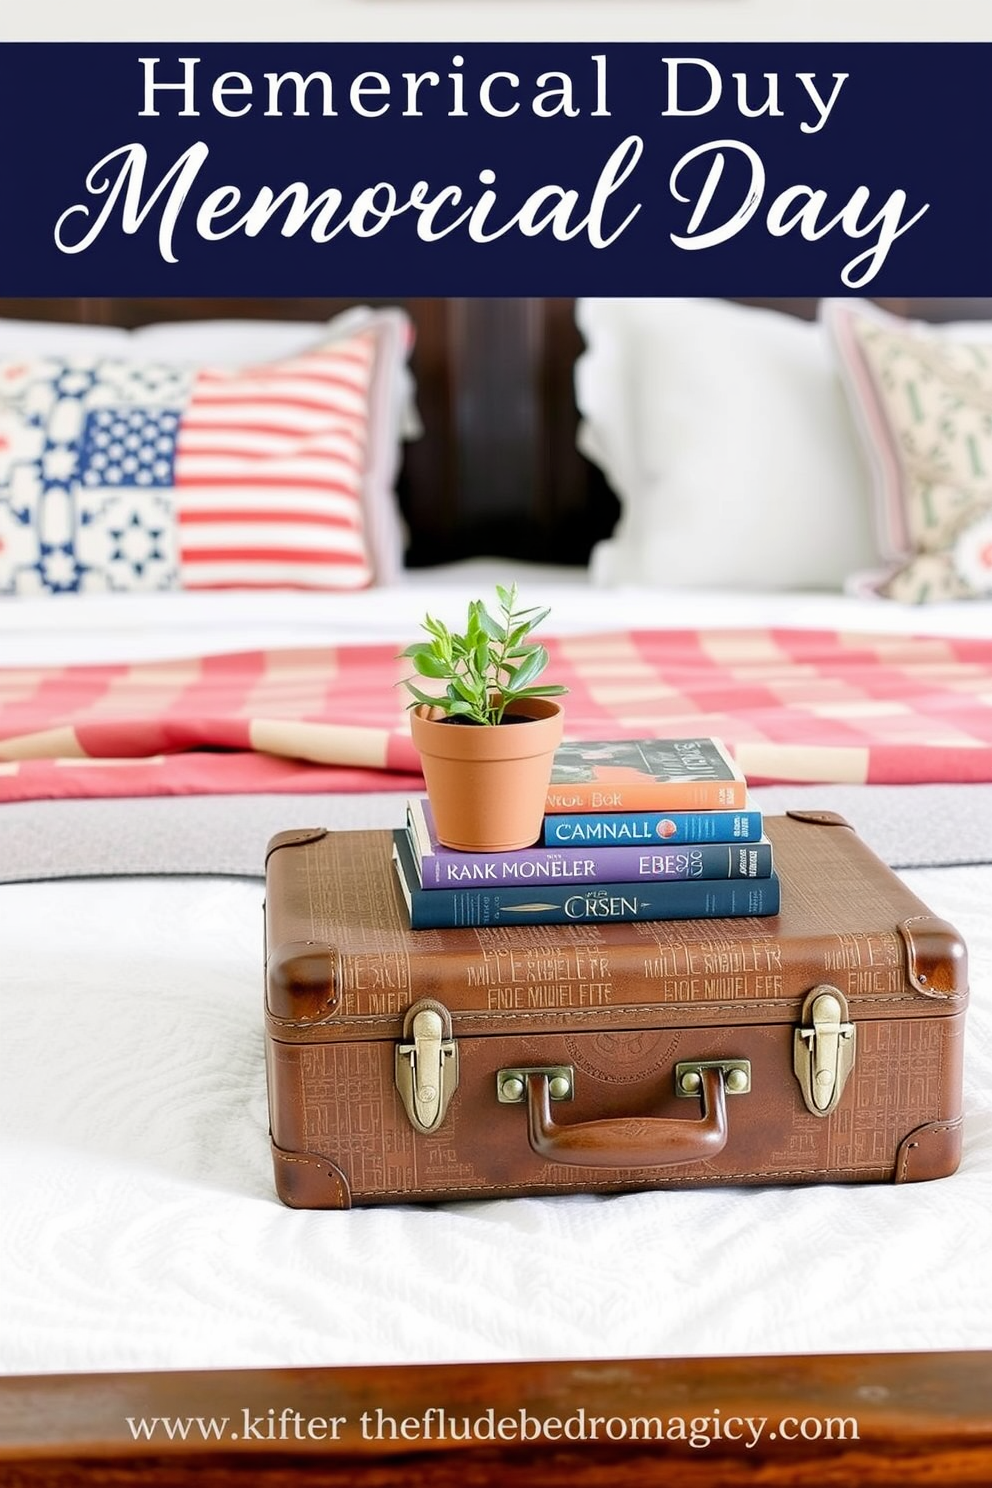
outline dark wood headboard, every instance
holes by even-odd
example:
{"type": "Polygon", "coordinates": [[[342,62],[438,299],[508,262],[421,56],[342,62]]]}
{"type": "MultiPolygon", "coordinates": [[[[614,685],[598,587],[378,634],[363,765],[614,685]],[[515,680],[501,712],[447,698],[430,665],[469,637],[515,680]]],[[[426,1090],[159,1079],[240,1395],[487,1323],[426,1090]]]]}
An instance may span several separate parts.
{"type": "MultiPolygon", "coordinates": [[[[593,545],[613,530],[620,507],[601,474],[577,452],[573,368],[583,344],[575,324],[573,299],[367,299],[364,304],[402,304],[417,332],[412,359],[424,436],[407,446],[399,494],[410,536],[407,564],[416,567],[484,555],[583,565],[593,545]]],[[[132,327],[154,322],[208,318],[248,318],[324,320],[356,303],[350,300],[272,297],[245,299],[0,299],[0,316],[132,327]]],[[[892,312],[933,320],[992,317],[992,299],[944,299],[881,301],[892,312]]],[[[745,300],[809,319],[816,314],[816,299],[745,300]]]]}

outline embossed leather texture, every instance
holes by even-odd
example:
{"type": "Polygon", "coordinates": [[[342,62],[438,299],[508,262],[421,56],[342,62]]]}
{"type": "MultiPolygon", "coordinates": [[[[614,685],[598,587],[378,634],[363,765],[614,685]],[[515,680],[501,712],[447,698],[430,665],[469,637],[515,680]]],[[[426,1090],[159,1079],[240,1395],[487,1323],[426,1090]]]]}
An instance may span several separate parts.
{"type": "Polygon", "coordinates": [[[936,918],[834,813],[805,813],[766,821],[782,883],[782,913],[774,918],[411,931],[392,876],[389,832],[284,832],[269,845],[266,898],[266,1036],[270,1119],[277,1192],[296,1208],[711,1184],[914,1181],[945,1176],[957,1166],[960,1148],[962,1050],[968,990],[966,949],[951,925],[936,918]],[[404,1016],[422,998],[449,1010],[458,1081],[435,1128],[416,1129],[399,1084],[419,1057],[420,1093],[432,1094],[440,1065],[439,1044],[404,1044],[404,1016]],[[841,1069],[842,1093],[827,1115],[818,1113],[808,1091],[841,1069]],[[830,990],[833,1022],[803,1026],[810,992],[830,990]]]}

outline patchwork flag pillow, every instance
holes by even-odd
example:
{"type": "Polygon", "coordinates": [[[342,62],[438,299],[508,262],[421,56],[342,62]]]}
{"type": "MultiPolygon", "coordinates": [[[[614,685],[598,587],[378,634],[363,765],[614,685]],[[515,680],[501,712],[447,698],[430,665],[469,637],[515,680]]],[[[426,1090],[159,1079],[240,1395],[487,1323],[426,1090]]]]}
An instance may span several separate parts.
{"type": "Polygon", "coordinates": [[[175,365],[110,356],[39,356],[0,364],[0,594],[215,588],[353,589],[374,582],[365,481],[376,445],[376,333],[369,328],[279,361],[235,369],[175,365]]]}
{"type": "Polygon", "coordinates": [[[886,598],[919,603],[992,596],[992,322],[933,326],[902,320],[872,306],[844,300],[825,303],[822,313],[831,331],[851,405],[873,464],[877,524],[882,552],[892,567],[872,580],[874,589],[886,598]]]}

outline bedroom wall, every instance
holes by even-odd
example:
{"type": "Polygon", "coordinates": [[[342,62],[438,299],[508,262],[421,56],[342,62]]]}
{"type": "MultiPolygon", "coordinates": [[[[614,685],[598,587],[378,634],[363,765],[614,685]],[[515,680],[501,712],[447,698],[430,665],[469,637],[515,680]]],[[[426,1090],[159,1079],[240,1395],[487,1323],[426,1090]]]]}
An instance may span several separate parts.
{"type": "Polygon", "coordinates": [[[987,0],[779,0],[573,0],[276,0],[171,0],[137,5],[131,0],[35,0],[29,7],[8,3],[0,7],[0,40],[77,41],[167,39],[240,40],[552,40],[560,36],[566,15],[570,39],[665,41],[766,40],[846,40],[939,41],[992,39],[992,7],[987,0]]]}

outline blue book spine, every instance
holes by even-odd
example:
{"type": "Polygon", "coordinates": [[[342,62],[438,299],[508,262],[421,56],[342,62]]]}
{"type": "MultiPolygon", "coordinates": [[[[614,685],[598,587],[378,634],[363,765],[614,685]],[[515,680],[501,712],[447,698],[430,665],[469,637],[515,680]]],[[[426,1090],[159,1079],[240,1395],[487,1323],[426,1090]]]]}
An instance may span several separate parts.
{"type": "Polygon", "coordinates": [[[544,844],[558,847],[583,846],[669,845],[715,842],[721,843],[758,842],[762,835],[762,815],[760,811],[703,810],[685,812],[615,813],[547,815],[544,820],[544,844]]]}
{"type": "Polygon", "coordinates": [[[548,882],[588,884],[650,880],[710,878],[761,878],[769,876],[773,866],[771,844],[766,838],[758,842],[718,842],[669,846],[665,841],[617,846],[579,845],[569,849],[544,845],[506,852],[466,852],[446,848],[438,842],[429,803],[419,796],[408,801],[407,823],[410,845],[418,867],[418,881],[424,889],[533,886],[548,882]]]}
{"type": "Polygon", "coordinates": [[[543,885],[533,888],[421,889],[406,832],[394,832],[394,863],[413,929],[522,924],[571,924],[776,915],[780,906],[778,875],[753,880],[704,880],[622,883],[578,887],[574,885],[543,885]]]}

